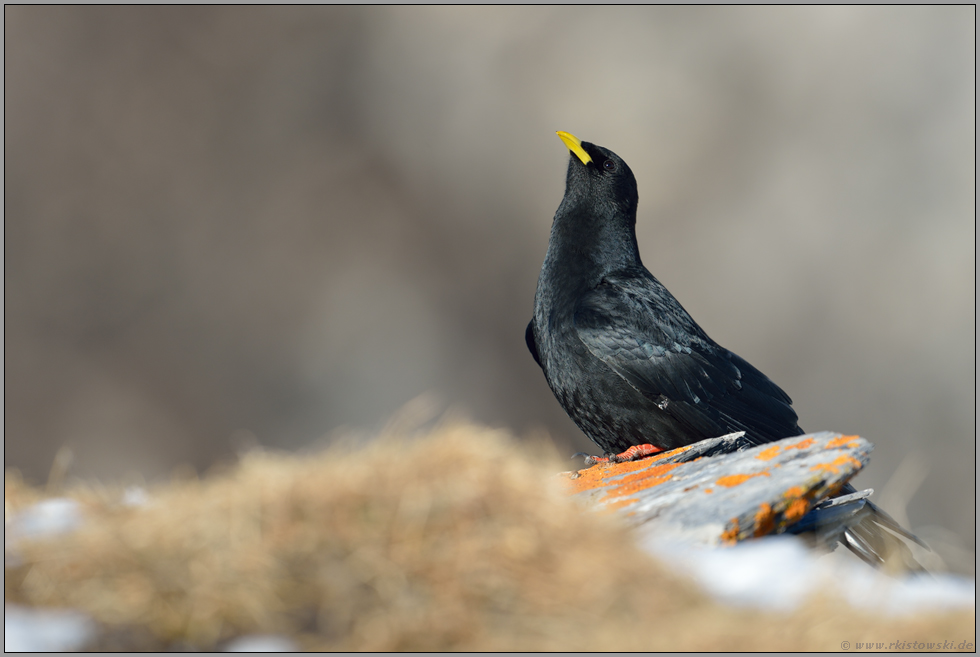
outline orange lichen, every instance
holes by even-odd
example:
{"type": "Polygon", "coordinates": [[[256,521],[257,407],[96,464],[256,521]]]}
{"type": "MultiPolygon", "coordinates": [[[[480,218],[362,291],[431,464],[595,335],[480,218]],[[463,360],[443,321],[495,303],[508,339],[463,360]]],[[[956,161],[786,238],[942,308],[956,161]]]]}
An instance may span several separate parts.
{"type": "MultiPolygon", "coordinates": [[[[569,488],[571,494],[575,494],[602,488],[610,484],[609,478],[628,473],[635,473],[650,467],[652,463],[668,457],[678,455],[692,449],[693,445],[689,445],[665,452],[657,453],[639,460],[619,463],[601,462],[591,467],[580,470],[575,473],[562,473],[564,481],[569,488]]],[[[648,484],[655,485],[665,480],[665,479],[648,484]]],[[[615,483],[625,483],[625,479],[615,483]]],[[[674,463],[670,468],[677,467],[674,463]]]]}
{"type": "Polygon", "coordinates": [[[610,489],[605,495],[603,499],[609,499],[632,494],[648,489],[663,483],[671,479],[673,475],[669,474],[661,477],[651,477],[636,482],[632,482],[610,489]]]}
{"type": "Polygon", "coordinates": [[[733,545],[738,541],[740,531],[738,518],[732,518],[729,524],[729,528],[724,531],[721,536],[721,540],[724,544],[733,545]]]}
{"type": "Polygon", "coordinates": [[[842,447],[840,446],[854,447],[858,446],[857,440],[860,436],[852,435],[842,435],[829,441],[826,445],[827,448],[842,447]]]}
{"type": "Polygon", "coordinates": [[[789,504],[789,505],[784,513],[784,518],[790,523],[796,522],[806,514],[809,510],[810,506],[806,499],[802,498],[798,498],[789,504]]]}
{"type": "Polygon", "coordinates": [[[816,471],[821,470],[830,472],[836,475],[839,471],[840,467],[851,465],[854,469],[859,469],[862,467],[861,462],[848,455],[842,455],[830,463],[825,463],[816,465],[811,467],[811,471],[816,471]]]}
{"type": "Polygon", "coordinates": [[[565,482],[571,493],[575,494],[593,490],[597,491],[607,488],[602,500],[611,500],[633,494],[660,484],[672,478],[669,472],[682,464],[672,463],[651,466],[651,459],[640,462],[629,462],[617,464],[602,464],[577,472],[578,476],[566,475],[565,482]]]}
{"type": "Polygon", "coordinates": [[[744,474],[730,475],[719,478],[716,482],[717,485],[728,487],[733,487],[739,485],[752,478],[760,476],[770,476],[769,472],[765,471],[751,474],[744,474]]]}
{"type": "Polygon", "coordinates": [[[637,503],[639,501],[635,498],[627,498],[623,497],[606,503],[605,508],[611,511],[617,510],[624,507],[637,503]]]}
{"type": "Polygon", "coordinates": [[[759,509],[754,517],[755,525],[754,536],[759,537],[771,533],[774,527],[774,519],[775,515],[770,504],[764,502],[759,505],[759,509]]]}
{"type": "Polygon", "coordinates": [[[813,438],[808,438],[803,440],[798,443],[786,446],[785,449],[804,449],[809,447],[813,445],[815,441],[813,438]]]}
{"type": "Polygon", "coordinates": [[[801,497],[805,495],[804,489],[800,486],[793,486],[785,491],[783,495],[785,499],[786,498],[797,498],[801,497]]]}
{"type": "Polygon", "coordinates": [[[656,486],[672,478],[670,471],[681,465],[677,463],[648,466],[641,471],[625,476],[613,482],[609,482],[612,486],[606,494],[605,499],[627,495],[656,486]]]}
{"type": "Polygon", "coordinates": [[[614,464],[599,464],[576,472],[578,476],[574,478],[569,477],[567,482],[572,494],[598,489],[608,485],[607,478],[622,474],[646,469],[650,464],[649,460],[629,462],[614,464]]]}
{"type": "Polygon", "coordinates": [[[709,488],[708,488],[703,491],[703,492],[708,494],[713,493],[713,489],[709,488]]]}
{"type": "Polygon", "coordinates": [[[773,445],[759,453],[755,458],[761,460],[770,460],[776,457],[780,452],[782,448],[778,445],[773,445]]]}

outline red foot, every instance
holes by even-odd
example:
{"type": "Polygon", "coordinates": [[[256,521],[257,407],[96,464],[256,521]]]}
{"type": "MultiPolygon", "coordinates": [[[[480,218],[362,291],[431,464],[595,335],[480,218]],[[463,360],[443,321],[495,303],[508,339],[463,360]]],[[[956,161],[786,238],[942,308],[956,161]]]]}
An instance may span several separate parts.
{"type": "Polygon", "coordinates": [[[607,462],[618,463],[637,460],[664,451],[664,450],[651,444],[642,444],[633,446],[621,453],[607,457],[587,456],[585,460],[586,465],[590,466],[599,463],[603,463],[607,462]]]}

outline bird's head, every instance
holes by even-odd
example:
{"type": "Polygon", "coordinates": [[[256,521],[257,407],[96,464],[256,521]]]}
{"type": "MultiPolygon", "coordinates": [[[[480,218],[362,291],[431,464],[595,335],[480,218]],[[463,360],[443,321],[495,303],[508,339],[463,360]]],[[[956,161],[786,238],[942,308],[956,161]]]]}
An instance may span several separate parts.
{"type": "Polygon", "coordinates": [[[603,214],[611,210],[621,213],[634,223],[638,201],[638,196],[636,180],[630,168],[618,155],[607,149],[588,142],[584,142],[567,132],[559,131],[558,135],[570,151],[570,158],[566,180],[565,201],[575,204],[586,203],[603,214]]]}

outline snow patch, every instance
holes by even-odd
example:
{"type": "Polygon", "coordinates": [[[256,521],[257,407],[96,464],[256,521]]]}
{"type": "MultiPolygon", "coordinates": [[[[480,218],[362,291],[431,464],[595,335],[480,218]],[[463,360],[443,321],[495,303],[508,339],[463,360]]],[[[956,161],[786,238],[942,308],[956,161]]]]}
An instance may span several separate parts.
{"type": "Polygon", "coordinates": [[[773,536],[743,542],[729,548],[716,548],[660,539],[647,534],[641,544],[649,553],[689,574],[710,594],[725,603],[773,610],[797,608],[806,598],[820,591],[833,590],[856,608],[892,615],[907,614],[924,611],[942,611],[975,606],[975,580],[946,573],[890,576],[840,553],[822,554],[813,551],[801,540],[792,536],[773,536]]]}
{"type": "Polygon", "coordinates": [[[89,617],[78,611],[50,609],[33,609],[5,604],[5,620],[4,624],[5,642],[5,652],[32,652],[77,651],[96,636],[96,625],[89,617]]]}
{"type": "Polygon", "coordinates": [[[235,639],[229,642],[224,648],[224,652],[294,652],[298,651],[297,645],[291,640],[285,637],[274,635],[246,635],[235,639]]]}

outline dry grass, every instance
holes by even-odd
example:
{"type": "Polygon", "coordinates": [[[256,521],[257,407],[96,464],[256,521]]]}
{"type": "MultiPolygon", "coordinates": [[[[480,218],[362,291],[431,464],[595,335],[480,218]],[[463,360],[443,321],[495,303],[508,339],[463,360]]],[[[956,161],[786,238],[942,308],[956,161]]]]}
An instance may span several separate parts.
{"type": "MultiPolygon", "coordinates": [[[[639,550],[630,533],[616,518],[584,511],[563,494],[553,473],[568,467],[541,445],[519,444],[505,432],[449,420],[422,438],[389,434],[356,451],[337,448],[304,457],[250,452],[235,466],[201,480],[185,479],[152,491],[150,505],[134,509],[119,505],[120,491],[82,485],[65,493],[81,502],[88,518],[83,531],[18,547],[26,563],[5,571],[5,600],[40,606],[67,606],[85,610],[105,625],[105,636],[95,648],[142,650],[190,647],[212,649],[241,633],[283,633],[310,650],[839,650],[841,641],[975,640],[974,611],[915,618],[872,618],[827,597],[793,613],[775,614],[721,606],[639,550]]],[[[9,471],[4,479],[7,515],[43,496],[9,471]]]]}

